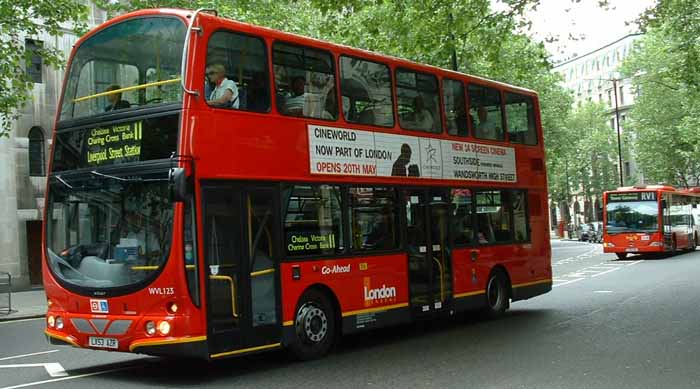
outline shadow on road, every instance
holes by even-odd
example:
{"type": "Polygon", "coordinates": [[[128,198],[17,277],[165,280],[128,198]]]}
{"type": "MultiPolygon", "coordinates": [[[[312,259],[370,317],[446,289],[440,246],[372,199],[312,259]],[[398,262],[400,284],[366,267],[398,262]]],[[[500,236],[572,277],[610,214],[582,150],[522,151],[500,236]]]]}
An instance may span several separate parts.
{"type": "MultiPolygon", "coordinates": [[[[500,344],[505,341],[526,344],[532,335],[533,330],[545,328],[547,322],[551,322],[554,311],[543,309],[528,309],[518,310],[517,306],[499,320],[481,320],[476,313],[381,329],[343,337],[331,354],[324,359],[306,362],[295,362],[288,358],[285,350],[210,362],[198,360],[151,357],[103,367],[110,369],[124,369],[95,378],[109,385],[134,385],[157,386],[198,387],[219,382],[230,384],[249,375],[260,375],[269,372],[284,372],[283,374],[295,374],[302,367],[311,373],[328,365],[335,367],[381,354],[389,360],[399,357],[421,359],[429,346],[434,353],[436,344],[441,348],[439,352],[452,353],[471,353],[490,344],[500,344]]],[[[71,375],[89,373],[85,371],[71,371],[71,375]]],[[[94,371],[97,366],[93,366],[89,371],[94,371]]]]}

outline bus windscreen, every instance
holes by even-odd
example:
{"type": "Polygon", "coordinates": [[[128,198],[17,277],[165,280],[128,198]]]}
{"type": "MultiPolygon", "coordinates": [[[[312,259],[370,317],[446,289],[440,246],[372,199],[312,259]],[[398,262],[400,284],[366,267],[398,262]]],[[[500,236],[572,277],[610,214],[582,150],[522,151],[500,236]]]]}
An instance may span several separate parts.
{"type": "Polygon", "coordinates": [[[64,91],[59,121],[88,117],[120,110],[180,102],[182,98],[182,91],[180,86],[182,53],[186,31],[184,23],[178,19],[170,17],[145,17],[132,19],[108,27],[88,38],[78,47],[71,62],[66,85],[64,91]]]}

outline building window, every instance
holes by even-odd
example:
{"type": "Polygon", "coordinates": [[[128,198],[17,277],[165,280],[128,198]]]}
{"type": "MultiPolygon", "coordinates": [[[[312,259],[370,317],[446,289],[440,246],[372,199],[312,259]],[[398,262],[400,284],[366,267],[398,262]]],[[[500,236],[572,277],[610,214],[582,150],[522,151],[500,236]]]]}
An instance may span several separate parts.
{"type": "Polygon", "coordinates": [[[25,52],[27,53],[26,62],[26,73],[34,83],[42,83],[42,67],[43,63],[42,58],[40,55],[40,51],[43,46],[43,42],[37,40],[27,39],[25,41],[25,52]]]}
{"type": "Polygon", "coordinates": [[[608,105],[611,106],[612,106],[612,90],[608,90],[607,92],[608,98],[608,105]]]}
{"type": "Polygon", "coordinates": [[[631,169],[630,162],[624,162],[624,174],[627,178],[628,177],[631,175],[631,169]]]}
{"type": "Polygon", "coordinates": [[[612,119],[610,119],[610,125],[612,129],[615,129],[615,122],[614,118],[612,119]]]}
{"type": "Polygon", "coordinates": [[[620,105],[624,105],[624,86],[620,86],[619,89],[619,95],[620,105]]]}
{"type": "Polygon", "coordinates": [[[45,176],[44,150],[44,138],[42,129],[38,127],[32,127],[29,132],[29,176],[45,176]]]}

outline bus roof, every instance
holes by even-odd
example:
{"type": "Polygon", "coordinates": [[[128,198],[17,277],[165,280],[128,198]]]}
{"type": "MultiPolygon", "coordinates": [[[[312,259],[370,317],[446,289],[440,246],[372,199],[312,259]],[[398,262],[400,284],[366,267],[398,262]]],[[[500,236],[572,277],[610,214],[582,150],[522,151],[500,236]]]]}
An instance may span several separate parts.
{"type": "MultiPolygon", "coordinates": [[[[431,65],[423,64],[405,59],[345,45],[287,32],[221,17],[208,13],[200,13],[199,17],[220,23],[228,25],[242,31],[252,33],[264,32],[266,36],[299,44],[306,44],[315,43],[319,46],[323,46],[345,52],[349,54],[384,62],[389,61],[397,65],[421,69],[425,71],[429,70],[441,74],[444,78],[449,76],[467,78],[482,84],[536,96],[537,92],[532,90],[493,80],[446,69],[431,65]]],[[[185,21],[191,18],[194,11],[186,9],[167,8],[139,10],[121,15],[107,21],[95,29],[86,34],[76,42],[75,47],[77,47],[99,30],[127,19],[141,16],[168,15],[175,16],[185,21]]]]}

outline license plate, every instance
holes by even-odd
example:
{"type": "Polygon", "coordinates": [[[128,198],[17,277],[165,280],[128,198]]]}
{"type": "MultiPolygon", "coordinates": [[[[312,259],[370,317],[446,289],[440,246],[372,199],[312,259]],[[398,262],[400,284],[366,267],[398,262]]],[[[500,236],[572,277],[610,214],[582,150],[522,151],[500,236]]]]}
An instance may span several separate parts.
{"type": "Polygon", "coordinates": [[[626,248],[626,252],[637,252],[638,250],[638,248],[634,247],[630,248],[626,248]]]}
{"type": "Polygon", "coordinates": [[[117,349],[118,347],[118,339],[113,338],[93,337],[89,337],[89,346],[92,347],[102,348],[117,349]]]}

